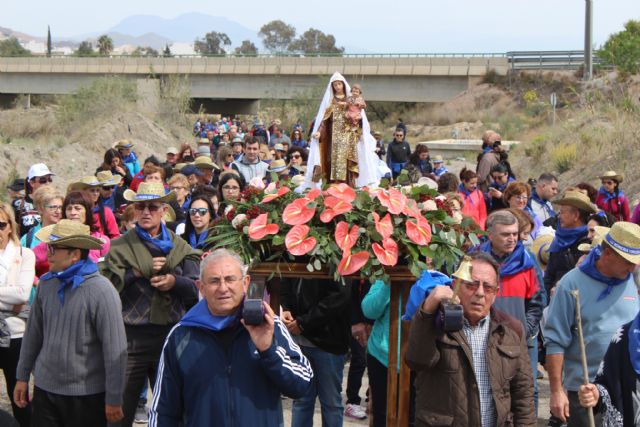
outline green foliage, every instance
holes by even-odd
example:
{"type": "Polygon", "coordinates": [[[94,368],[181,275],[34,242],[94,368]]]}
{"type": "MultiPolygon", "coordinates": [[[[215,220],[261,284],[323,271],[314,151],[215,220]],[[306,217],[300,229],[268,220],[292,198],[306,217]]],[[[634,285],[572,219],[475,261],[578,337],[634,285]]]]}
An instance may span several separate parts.
{"type": "Polygon", "coordinates": [[[319,30],[312,28],[306,31],[289,45],[288,49],[293,52],[304,53],[305,55],[309,55],[322,53],[327,54],[336,54],[337,57],[344,52],[344,48],[339,48],[335,46],[336,41],[334,36],[330,34],[326,34],[319,30]]]}
{"type": "Polygon", "coordinates": [[[84,123],[88,118],[100,117],[105,120],[116,112],[126,110],[133,107],[137,98],[136,82],[122,77],[103,77],[95,80],[87,86],[79,88],[76,93],[69,95],[63,95],[59,97],[59,108],[56,113],[58,120],[63,124],[73,128],[76,123],[84,123]]]}
{"type": "Polygon", "coordinates": [[[151,47],[147,46],[148,47],[142,47],[138,46],[130,55],[134,57],[139,57],[150,56],[155,57],[159,56],[159,52],[151,47]]]}
{"type": "Polygon", "coordinates": [[[18,57],[31,56],[31,52],[20,45],[19,41],[15,37],[11,37],[4,40],[0,40],[0,56],[7,57],[18,57]]]}
{"type": "Polygon", "coordinates": [[[547,135],[539,135],[534,138],[528,142],[524,142],[524,152],[526,156],[534,159],[535,160],[539,160],[546,151],[546,145],[547,135]]]}
{"type": "Polygon", "coordinates": [[[570,144],[563,144],[556,147],[551,151],[551,158],[553,163],[555,167],[559,173],[563,173],[571,169],[572,166],[574,165],[578,158],[577,151],[577,144],[572,143],[570,144]]]}
{"type": "Polygon", "coordinates": [[[625,25],[625,30],[611,35],[604,45],[598,52],[598,56],[602,61],[604,65],[611,65],[615,66],[620,70],[627,73],[634,74],[639,73],[640,51],[640,21],[630,20],[625,25]]]}
{"type": "Polygon", "coordinates": [[[230,46],[232,42],[231,41],[227,34],[213,31],[206,34],[203,40],[196,39],[194,43],[194,50],[199,53],[207,55],[224,55],[226,52],[224,46],[230,46]]]}
{"type": "Polygon", "coordinates": [[[513,113],[507,113],[500,116],[498,123],[499,123],[499,130],[503,140],[516,139],[525,128],[525,123],[522,118],[518,115],[513,113]]]}
{"type": "Polygon", "coordinates": [[[244,40],[239,47],[236,48],[234,53],[237,55],[252,56],[256,56],[258,52],[258,50],[254,43],[249,40],[244,40]]]}
{"type": "Polygon", "coordinates": [[[97,45],[98,49],[100,55],[104,56],[108,56],[113,50],[114,46],[113,45],[113,40],[108,35],[104,34],[99,37],[97,41],[97,45]]]}
{"type": "Polygon", "coordinates": [[[173,55],[168,44],[166,44],[165,48],[162,53],[162,56],[165,57],[172,57],[173,55]]]}
{"type": "Polygon", "coordinates": [[[278,52],[284,52],[288,50],[289,46],[294,39],[296,34],[296,28],[280,20],[274,20],[261,27],[258,33],[259,37],[262,39],[264,47],[268,50],[275,53],[278,52]]]}
{"type": "Polygon", "coordinates": [[[89,41],[85,41],[81,42],[78,48],[74,53],[74,56],[83,57],[85,57],[96,56],[96,52],[94,50],[91,42],[89,41]]]}
{"type": "Polygon", "coordinates": [[[161,80],[161,100],[158,113],[161,118],[170,123],[181,123],[185,121],[186,115],[190,108],[191,101],[188,78],[186,76],[168,75],[161,80]]]}

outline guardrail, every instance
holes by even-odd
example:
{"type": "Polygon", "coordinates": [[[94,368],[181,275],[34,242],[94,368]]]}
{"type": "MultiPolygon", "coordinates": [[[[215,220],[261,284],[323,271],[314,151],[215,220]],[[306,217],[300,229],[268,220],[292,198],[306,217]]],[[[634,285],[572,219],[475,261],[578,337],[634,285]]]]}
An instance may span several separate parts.
{"type": "MultiPolygon", "coordinates": [[[[512,71],[518,70],[535,69],[579,69],[584,63],[584,50],[568,50],[564,51],[513,51],[505,53],[512,71]]],[[[593,64],[598,64],[602,61],[594,53],[593,64]]]]}

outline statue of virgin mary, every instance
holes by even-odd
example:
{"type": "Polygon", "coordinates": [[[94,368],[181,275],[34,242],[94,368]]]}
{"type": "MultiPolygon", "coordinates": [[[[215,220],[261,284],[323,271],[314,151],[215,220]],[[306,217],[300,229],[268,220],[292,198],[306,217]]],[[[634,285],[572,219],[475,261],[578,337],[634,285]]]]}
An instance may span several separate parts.
{"type": "Polygon", "coordinates": [[[362,112],[362,128],[354,131],[347,120],[347,98],[350,94],[350,87],[346,80],[340,73],[335,72],[329,82],[315,119],[311,141],[304,186],[308,188],[319,185],[323,182],[345,182],[354,187],[377,186],[382,175],[379,169],[379,159],[375,152],[376,142],[370,132],[370,126],[364,110],[362,112]]]}

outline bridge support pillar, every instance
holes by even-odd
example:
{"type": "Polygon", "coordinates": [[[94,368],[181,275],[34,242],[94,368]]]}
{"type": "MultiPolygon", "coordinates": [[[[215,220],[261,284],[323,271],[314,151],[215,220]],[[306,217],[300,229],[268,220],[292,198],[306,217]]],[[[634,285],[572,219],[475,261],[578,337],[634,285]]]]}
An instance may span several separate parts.
{"type": "Polygon", "coordinates": [[[201,110],[206,113],[213,114],[231,115],[234,114],[244,114],[248,115],[253,114],[257,114],[260,107],[260,101],[251,99],[221,99],[199,98],[192,98],[192,109],[195,113],[201,110]]]}

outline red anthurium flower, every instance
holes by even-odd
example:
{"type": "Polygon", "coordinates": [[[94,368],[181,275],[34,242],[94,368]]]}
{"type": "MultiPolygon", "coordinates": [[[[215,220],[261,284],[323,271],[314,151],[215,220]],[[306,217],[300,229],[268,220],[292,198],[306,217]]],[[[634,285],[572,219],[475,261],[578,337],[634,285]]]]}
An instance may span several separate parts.
{"type": "Polygon", "coordinates": [[[362,251],[352,255],[350,251],[345,253],[341,261],[338,266],[337,270],[340,275],[345,276],[352,274],[361,269],[367,262],[369,258],[369,251],[362,251]]]}
{"type": "Polygon", "coordinates": [[[278,189],[277,193],[273,194],[269,194],[264,197],[261,202],[262,203],[267,203],[280,197],[286,194],[290,191],[289,187],[284,186],[279,189],[278,189]]]}
{"type": "Polygon", "coordinates": [[[344,252],[349,252],[351,248],[355,245],[359,235],[359,228],[356,224],[352,226],[351,230],[349,230],[349,224],[344,221],[342,221],[337,224],[334,235],[337,244],[340,249],[344,252]]]}
{"type": "Polygon", "coordinates": [[[321,193],[321,190],[317,188],[313,188],[315,189],[311,189],[305,196],[306,199],[310,201],[314,201],[321,193]]]}
{"type": "Polygon", "coordinates": [[[356,198],[356,194],[353,188],[348,185],[344,183],[336,184],[331,186],[326,190],[326,194],[333,196],[339,199],[349,203],[353,202],[356,198]]]}
{"type": "Polygon", "coordinates": [[[387,191],[381,190],[378,193],[378,198],[383,206],[385,206],[390,213],[396,215],[402,213],[405,208],[407,201],[407,197],[399,191],[392,188],[387,191]]]}
{"type": "Polygon", "coordinates": [[[276,224],[267,224],[267,220],[268,214],[264,213],[255,218],[249,225],[248,234],[251,239],[255,240],[259,240],[263,238],[268,235],[277,234],[279,230],[279,226],[276,224]]]}
{"type": "Polygon", "coordinates": [[[406,222],[406,233],[410,240],[419,245],[425,245],[429,244],[432,235],[431,231],[431,227],[427,220],[423,217],[419,217],[416,222],[408,220],[406,222]]]}
{"type": "Polygon", "coordinates": [[[374,212],[373,215],[376,231],[382,235],[383,239],[385,239],[391,236],[393,232],[393,227],[391,219],[391,216],[388,212],[386,215],[381,221],[378,213],[374,212]]]}
{"type": "Polygon", "coordinates": [[[396,266],[398,259],[398,245],[392,238],[387,238],[383,240],[382,245],[378,243],[373,243],[372,248],[377,258],[381,264],[389,266],[396,266]]]}
{"type": "Polygon", "coordinates": [[[306,237],[311,229],[306,225],[296,225],[288,232],[285,238],[285,244],[287,249],[292,255],[297,256],[307,255],[317,244],[316,238],[312,236],[306,237]]]}
{"type": "Polygon", "coordinates": [[[305,198],[299,198],[289,204],[284,210],[282,214],[282,219],[285,224],[292,225],[299,225],[304,224],[311,220],[315,214],[316,208],[308,208],[309,201],[305,198]]]}
{"type": "Polygon", "coordinates": [[[404,209],[403,212],[406,216],[415,218],[417,219],[422,216],[422,215],[416,201],[412,199],[408,199],[404,209]]]}
{"type": "Polygon", "coordinates": [[[333,196],[329,196],[325,198],[324,203],[327,208],[321,213],[320,218],[321,222],[327,223],[331,221],[335,216],[351,211],[352,207],[351,203],[341,200],[333,196]]]}

